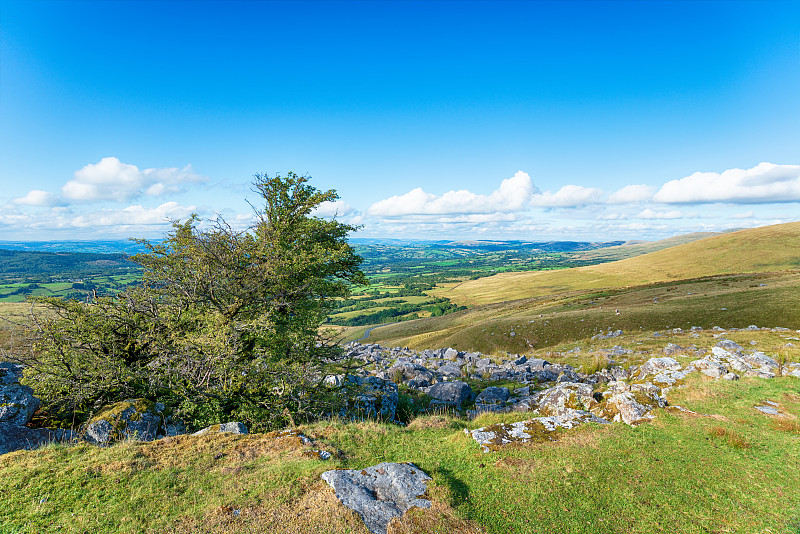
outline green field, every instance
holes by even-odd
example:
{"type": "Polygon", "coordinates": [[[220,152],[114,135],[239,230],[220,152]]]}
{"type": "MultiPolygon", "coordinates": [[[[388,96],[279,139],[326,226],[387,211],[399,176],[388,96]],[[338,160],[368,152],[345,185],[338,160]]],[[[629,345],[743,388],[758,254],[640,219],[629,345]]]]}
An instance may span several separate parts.
{"type": "Polygon", "coordinates": [[[83,300],[91,297],[95,290],[102,295],[111,294],[137,282],[139,278],[137,274],[131,273],[113,275],[88,275],[68,281],[49,281],[0,284],[0,302],[18,303],[23,302],[30,297],[56,297],[68,299],[83,300]]]}

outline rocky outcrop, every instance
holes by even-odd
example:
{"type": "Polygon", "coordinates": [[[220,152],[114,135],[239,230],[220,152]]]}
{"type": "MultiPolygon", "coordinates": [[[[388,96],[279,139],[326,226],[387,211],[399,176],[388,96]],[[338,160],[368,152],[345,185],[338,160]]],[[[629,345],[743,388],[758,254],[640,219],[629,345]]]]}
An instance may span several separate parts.
{"type": "Polygon", "coordinates": [[[70,430],[62,429],[38,428],[29,428],[25,426],[17,426],[6,423],[0,423],[0,455],[19,450],[28,449],[34,449],[50,443],[59,443],[71,441],[77,436],[70,430]]]}
{"type": "Polygon", "coordinates": [[[60,442],[72,440],[75,436],[70,430],[41,428],[35,429],[27,427],[40,404],[40,400],[33,396],[32,388],[19,383],[23,370],[20,365],[6,362],[0,362],[0,454],[26,449],[34,449],[52,442],[60,442]]]}
{"type": "Polygon", "coordinates": [[[659,395],[660,388],[650,383],[637,384],[629,385],[623,382],[618,381],[610,383],[608,388],[603,394],[604,399],[592,409],[593,413],[599,417],[617,422],[623,422],[629,425],[636,425],[655,417],[651,412],[654,408],[667,406],[666,400],[659,395]]]}
{"type": "Polygon", "coordinates": [[[21,427],[27,425],[40,405],[40,400],[33,396],[33,390],[29,387],[19,383],[22,373],[22,367],[13,363],[1,362],[0,367],[0,423],[21,427]]]}
{"type": "Polygon", "coordinates": [[[484,389],[475,399],[475,407],[477,412],[494,411],[498,411],[503,409],[506,405],[506,403],[510,397],[510,391],[504,387],[491,386],[484,389]]]}
{"type": "Polygon", "coordinates": [[[405,463],[385,463],[358,470],[333,470],[322,473],[321,478],[333,488],[338,499],[348,508],[359,514],[370,531],[375,534],[386,534],[389,522],[394,518],[401,516],[412,507],[430,508],[430,501],[420,498],[427,490],[426,484],[431,478],[413,464],[405,463]]]}

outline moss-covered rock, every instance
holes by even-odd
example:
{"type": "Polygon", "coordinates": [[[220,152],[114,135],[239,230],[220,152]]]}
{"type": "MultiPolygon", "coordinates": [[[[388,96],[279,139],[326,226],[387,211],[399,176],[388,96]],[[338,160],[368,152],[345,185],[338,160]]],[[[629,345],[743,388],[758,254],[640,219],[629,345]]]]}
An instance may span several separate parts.
{"type": "Polygon", "coordinates": [[[182,425],[170,424],[170,419],[163,404],[143,399],[129,399],[105,407],[89,420],[83,430],[86,440],[92,443],[104,445],[127,439],[134,439],[142,441],[149,441],[169,435],[175,435],[183,432],[182,425]]]}
{"type": "Polygon", "coordinates": [[[505,445],[519,443],[534,443],[550,441],[557,441],[558,433],[564,429],[570,429],[587,422],[594,422],[604,424],[610,424],[607,420],[600,418],[587,411],[568,409],[558,416],[544,417],[513,423],[500,423],[477,429],[470,432],[465,428],[465,432],[470,434],[475,441],[480,444],[484,452],[495,451],[505,445]]]}

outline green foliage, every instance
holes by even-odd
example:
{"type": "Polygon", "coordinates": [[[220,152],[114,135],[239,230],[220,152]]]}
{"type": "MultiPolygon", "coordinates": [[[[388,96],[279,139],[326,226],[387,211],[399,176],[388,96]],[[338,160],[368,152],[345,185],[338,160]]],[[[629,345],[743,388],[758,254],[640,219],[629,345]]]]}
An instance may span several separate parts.
{"type": "Polygon", "coordinates": [[[345,240],[353,227],[313,216],[313,210],[322,203],[338,198],[334,190],[321,192],[307,184],[308,178],[290,172],[286,177],[255,175],[254,187],[264,201],[264,207],[255,208],[256,224],[245,230],[236,230],[220,218],[205,230],[196,216],[175,224],[165,240],[157,245],[140,239],[147,252],[131,258],[145,269],[141,283],[111,297],[96,297],[91,305],[48,298],[38,300],[55,311],[51,318],[38,321],[34,329],[35,349],[27,360],[26,380],[46,402],[46,408],[57,415],[90,412],[109,402],[135,396],[159,400],[174,407],[195,427],[218,422],[226,418],[241,420],[256,428],[268,428],[328,413],[335,398],[322,383],[326,369],[340,356],[339,348],[318,332],[334,298],[347,297],[349,285],[367,283],[359,269],[360,259],[345,240]]]}

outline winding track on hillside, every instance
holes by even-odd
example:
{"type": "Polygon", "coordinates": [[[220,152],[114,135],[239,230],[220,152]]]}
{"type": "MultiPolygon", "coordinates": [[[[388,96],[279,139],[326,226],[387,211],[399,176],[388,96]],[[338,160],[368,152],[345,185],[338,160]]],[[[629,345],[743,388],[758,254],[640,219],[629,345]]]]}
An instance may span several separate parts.
{"type": "Polygon", "coordinates": [[[356,342],[360,342],[368,338],[373,330],[380,327],[388,326],[393,324],[397,324],[399,321],[397,322],[387,323],[374,326],[371,327],[365,330],[364,335],[360,338],[356,340],[356,342]]]}

